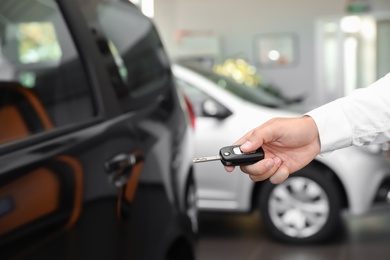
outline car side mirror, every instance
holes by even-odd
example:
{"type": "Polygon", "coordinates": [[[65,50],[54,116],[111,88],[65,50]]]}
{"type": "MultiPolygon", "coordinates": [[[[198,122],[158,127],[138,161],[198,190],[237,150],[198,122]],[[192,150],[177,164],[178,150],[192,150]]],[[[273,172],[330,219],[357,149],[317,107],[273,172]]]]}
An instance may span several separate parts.
{"type": "Polygon", "coordinates": [[[208,99],[202,103],[202,112],[203,116],[208,117],[213,117],[219,119],[224,119],[228,117],[232,114],[232,112],[224,106],[214,100],[208,99]]]}

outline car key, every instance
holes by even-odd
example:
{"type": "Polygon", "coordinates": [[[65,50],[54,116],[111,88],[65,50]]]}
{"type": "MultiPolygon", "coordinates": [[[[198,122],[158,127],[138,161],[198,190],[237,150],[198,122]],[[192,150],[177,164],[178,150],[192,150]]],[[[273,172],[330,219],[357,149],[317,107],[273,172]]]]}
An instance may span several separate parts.
{"type": "Polygon", "coordinates": [[[260,160],[264,159],[264,152],[261,147],[255,151],[247,153],[243,153],[240,148],[240,145],[234,145],[232,146],[228,146],[221,148],[219,152],[219,156],[215,156],[203,157],[194,158],[193,161],[195,163],[203,162],[220,160],[224,166],[236,166],[254,164],[260,160]]]}

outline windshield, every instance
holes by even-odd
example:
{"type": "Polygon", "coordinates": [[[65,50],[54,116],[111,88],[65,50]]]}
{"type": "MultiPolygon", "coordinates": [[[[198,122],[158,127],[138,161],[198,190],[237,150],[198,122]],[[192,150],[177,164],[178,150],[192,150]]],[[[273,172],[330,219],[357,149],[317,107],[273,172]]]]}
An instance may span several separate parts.
{"type": "Polygon", "coordinates": [[[209,70],[196,65],[184,64],[179,64],[198,73],[215,83],[220,87],[230,92],[243,99],[256,104],[269,107],[280,107],[286,105],[285,101],[279,97],[273,96],[262,89],[248,86],[243,84],[240,84],[229,78],[218,74],[212,71],[211,69],[209,70]]]}

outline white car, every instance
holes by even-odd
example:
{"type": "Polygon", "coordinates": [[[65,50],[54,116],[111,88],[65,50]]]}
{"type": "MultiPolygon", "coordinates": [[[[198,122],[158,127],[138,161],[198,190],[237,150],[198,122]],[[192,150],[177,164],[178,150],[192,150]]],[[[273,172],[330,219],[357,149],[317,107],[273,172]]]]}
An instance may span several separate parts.
{"type": "MultiPolygon", "coordinates": [[[[227,173],[221,163],[216,161],[195,164],[195,177],[198,188],[198,206],[200,211],[249,212],[259,209],[265,228],[272,237],[280,241],[291,243],[300,243],[323,242],[336,234],[341,223],[341,213],[344,209],[353,215],[367,212],[376,204],[386,204],[389,191],[390,163],[374,146],[346,148],[323,156],[319,156],[305,168],[293,174],[281,185],[273,185],[268,181],[254,182],[237,167],[232,173],[227,173]]],[[[195,152],[196,157],[218,155],[220,148],[230,145],[249,130],[274,117],[290,117],[301,116],[301,113],[277,107],[283,107],[283,101],[260,90],[250,89],[212,72],[195,67],[191,68],[175,65],[173,71],[176,80],[190,99],[196,113],[195,152]],[[260,95],[253,92],[259,90],[260,95]],[[256,96],[262,97],[258,101],[256,96]]]]}

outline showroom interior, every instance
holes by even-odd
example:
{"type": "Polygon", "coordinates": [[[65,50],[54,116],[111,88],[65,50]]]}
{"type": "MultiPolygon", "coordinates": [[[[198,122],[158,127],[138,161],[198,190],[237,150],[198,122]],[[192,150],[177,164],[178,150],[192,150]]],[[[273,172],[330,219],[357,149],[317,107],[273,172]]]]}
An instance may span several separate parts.
{"type": "MultiPolygon", "coordinates": [[[[387,120],[375,121],[388,127],[375,132],[381,137],[355,140],[348,120],[325,126],[334,136],[351,134],[340,142],[343,148],[322,154],[319,127],[305,115],[308,111],[355,93],[366,93],[368,86],[381,87],[390,80],[390,0],[239,0],[0,0],[0,259],[76,260],[80,259],[113,260],[125,259],[148,260],[343,260],[390,259],[390,137],[387,120]],[[314,132],[296,131],[303,140],[315,138],[315,149],[300,149],[303,155],[315,153],[304,165],[277,184],[270,179],[278,169],[286,170],[289,162],[282,138],[276,140],[276,148],[263,143],[252,151],[244,152],[240,146],[253,129],[275,118],[292,118],[311,121],[314,132]],[[263,159],[274,164],[256,164],[270,170],[259,176],[249,175],[248,169],[263,159]]],[[[388,95],[382,95],[378,101],[354,114],[359,119],[383,119],[390,114],[372,109],[386,107],[388,95]]],[[[344,113],[325,117],[323,122],[348,115],[344,113]]]]}
{"type": "Polygon", "coordinates": [[[282,89],[283,93],[289,96],[310,96],[309,106],[321,104],[348,93],[348,89],[362,87],[377,78],[384,75],[390,68],[388,57],[388,48],[382,47],[388,45],[389,20],[390,3],[385,0],[303,1],[266,1],[222,2],[217,0],[209,1],[183,1],[166,0],[162,1],[154,1],[154,18],[168,52],[173,59],[195,56],[220,63],[229,58],[243,57],[258,68],[263,76],[282,89]],[[285,36],[292,38],[293,57],[289,65],[277,67],[267,64],[262,64],[259,60],[261,40],[273,36],[277,38],[285,36]],[[344,29],[351,32],[344,32],[342,26],[362,23],[343,19],[354,11],[349,12],[347,7],[351,4],[358,6],[356,11],[363,16],[367,15],[377,21],[380,41],[376,46],[371,36],[362,36],[362,30],[354,28],[344,29]],[[356,37],[368,49],[362,52],[360,57],[355,57],[355,64],[348,64],[346,56],[350,54],[342,46],[347,40],[348,36],[356,37]],[[343,89],[335,89],[334,85],[347,81],[351,83],[343,89]],[[345,73],[348,77],[343,74],[347,67],[354,67],[357,71],[345,73]],[[377,52],[375,60],[365,58],[373,52],[377,52]],[[323,82],[330,74],[335,82],[323,82]],[[358,75],[354,80],[350,74],[358,75]],[[329,56],[327,52],[331,52],[333,56],[329,56]]]}
{"type": "MultiPolygon", "coordinates": [[[[372,0],[288,1],[284,0],[268,1],[226,1],[214,0],[204,1],[154,0],[154,9],[148,8],[150,0],[139,0],[138,4],[144,3],[145,12],[152,16],[154,20],[172,60],[194,61],[206,67],[214,67],[223,63],[230,59],[242,59],[254,67],[261,76],[279,88],[284,95],[290,97],[304,96],[303,109],[309,109],[349,94],[351,90],[366,86],[390,72],[390,2],[386,0],[372,0]],[[277,46],[284,49],[289,61],[280,63],[267,60],[262,52],[271,50],[272,41],[277,46]]],[[[263,228],[255,215],[217,213],[201,215],[200,224],[199,259],[383,259],[387,259],[390,236],[390,217],[389,210],[380,210],[358,216],[345,216],[346,227],[333,242],[324,245],[298,246],[285,245],[272,242],[262,232],[263,228]]]]}

